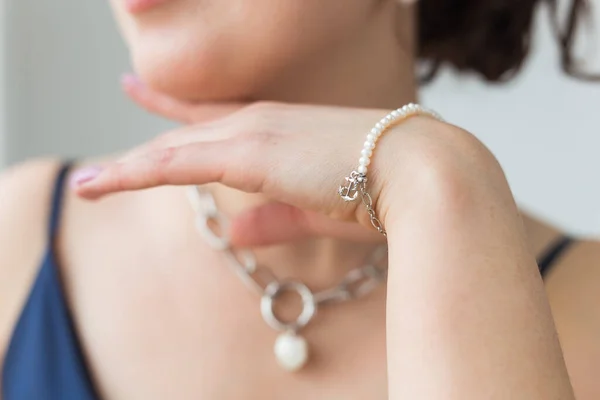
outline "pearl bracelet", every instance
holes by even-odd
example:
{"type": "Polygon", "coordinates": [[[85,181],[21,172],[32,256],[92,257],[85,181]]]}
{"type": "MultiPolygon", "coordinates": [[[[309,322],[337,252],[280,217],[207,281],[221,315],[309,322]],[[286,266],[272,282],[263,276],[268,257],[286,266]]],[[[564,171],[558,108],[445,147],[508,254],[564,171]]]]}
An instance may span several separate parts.
{"type": "Polygon", "coordinates": [[[383,235],[387,236],[386,232],[381,222],[376,216],[373,206],[372,199],[366,189],[368,167],[371,161],[371,157],[376,146],[377,141],[384,131],[385,131],[391,126],[417,115],[425,115],[440,121],[444,121],[442,117],[436,112],[425,108],[416,104],[411,103],[391,112],[379,121],[368,134],[362,150],[357,169],[344,179],[347,181],[346,186],[339,186],[338,193],[344,201],[349,202],[356,200],[360,192],[363,203],[369,214],[372,225],[383,235]]]}

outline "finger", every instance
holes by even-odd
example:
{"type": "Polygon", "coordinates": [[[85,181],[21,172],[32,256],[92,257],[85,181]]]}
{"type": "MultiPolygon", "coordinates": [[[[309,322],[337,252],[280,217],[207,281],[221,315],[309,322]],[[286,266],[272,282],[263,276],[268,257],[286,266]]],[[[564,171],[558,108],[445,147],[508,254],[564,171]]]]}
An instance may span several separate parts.
{"type": "MultiPolygon", "coordinates": [[[[136,158],[146,153],[169,147],[179,147],[183,145],[192,143],[218,140],[232,137],[237,135],[244,131],[249,132],[254,130],[258,131],[263,130],[264,118],[260,118],[260,109],[257,105],[260,103],[252,103],[254,104],[244,106],[239,109],[240,113],[230,114],[219,119],[205,123],[199,123],[185,126],[158,136],[148,142],[136,147],[125,154],[118,160],[122,162],[128,161],[136,158]],[[249,111],[247,112],[242,115],[243,111],[249,111]]],[[[265,107],[263,102],[261,107],[265,107]]]]}
{"type": "Polygon", "coordinates": [[[158,136],[148,142],[138,146],[122,155],[117,162],[124,162],[133,161],[146,154],[166,148],[173,147],[179,147],[187,144],[220,140],[229,138],[235,135],[235,130],[218,129],[208,124],[204,125],[189,125],[158,136]]]}
{"type": "Polygon", "coordinates": [[[188,185],[195,184],[199,185],[214,182],[221,182],[228,186],[247,192],[256,192],[261,188],[264,182],[264,169],[261,164],[265,156],[257,157],[253,156],[256,152],[247,152],[247,143],[239,143],[239,139],[232,138],[224,140],[190,144],[179,147],[166,148],[143,155],[134,160],[106,165],[95,177],[74,186],[74,190],[79,196],[90,199],[96,199],[111,193],[145,189],[165,185],[188,185]]]}
{"type": "Polygon", "coordinates": [[[125,93],[136,103],[151,113],[173,120],[187,124],[201,122],[205,122],[223,117],[232,113],[243,107],[241,103],[194,104],[178,100],[156,91],[145,85],[136,75],[131,74],[127,74],[122,77],[122,86],[125,93]]]}
{"type": "Polygon", "coordinates": [[[381,235],[375,231],[371,231],[356,223],[331,220],[323,215],[310,211],[305,211],[293,206],[277,202],[273,202],[250,209],[232,219],[229,233],[231,242],[234,246],[247,247],[274,245],[288,242],[316,235],[341,239],[377,243],[382,241],[381,235]]]}

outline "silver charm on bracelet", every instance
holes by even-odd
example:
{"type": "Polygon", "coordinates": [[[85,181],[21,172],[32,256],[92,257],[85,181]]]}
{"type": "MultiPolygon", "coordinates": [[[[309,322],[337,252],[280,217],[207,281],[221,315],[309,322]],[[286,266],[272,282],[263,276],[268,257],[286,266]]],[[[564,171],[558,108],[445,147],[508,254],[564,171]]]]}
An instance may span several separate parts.
{"type": "Polygon", "coordinates": [[[345,178],[346,184],[339,187],[338,193],[343,200],[347,202],[355,201],[360,195],[370,217],[371,223],[378,232],[387,237],[387,234],[382,223],[377,217],[373,205],[373,201],[366,188],[368,167],[371,161],[371,157],[376,146],[377,141],[384,131],[391,126],[399,123],[413,116],[420,115],[425,115],[440,121],[444,120],[437,112],[425,108],[416,104],[411,103],[388,114],[373,127],[367,136],[363,146],[357,169],[351,172],[349,176],[345,178]]]}
{"type": "Polygon", "coordinates": [[[358,186],[366,184],[367,180],[366,175],[360,174],[353,170],[349,177],[344,178],[348,182],[346,186],[340,186],[338,191],[340,195],[344,201],[349,202],[356,200],[360,190],[358,186]]]}

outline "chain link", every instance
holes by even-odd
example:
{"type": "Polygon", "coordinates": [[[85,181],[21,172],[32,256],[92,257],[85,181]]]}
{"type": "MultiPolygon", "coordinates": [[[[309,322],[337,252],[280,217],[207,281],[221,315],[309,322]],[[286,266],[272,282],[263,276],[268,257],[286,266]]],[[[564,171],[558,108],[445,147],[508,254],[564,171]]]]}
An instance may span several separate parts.
{"type": "Polygon", "coordinates": [[[337,286],[317,293],[316,292],[315,297],[317,304],[327,304],[338,303],[364,297],[370,293],[386,280],[387,276],[387,268],[379,266],[383,261],[387,259],[387,247],[381,246],[372,254],[368,262],[365,266],[353,270],[348,273],[337,286]]]}
{"type": "Polygon", "coordinates": [[[383,223],[379,220],[373,207],[373,202],[372,198],[366,189],[367,179],[366,175],[353,170],[349,177],[344,178],[348,182],[347,186],[341,186],[338,190],[339,195],[347,202],[354,201],[360,193],[362,203],[365,207],[370,219],[372,226],[381,234],[387,237],[387,233],[384,228],[383,223]]]}
{"type": "MultiPolygon", "coordinates": [[[[257,265],[255,255],[248,249],[235,249],[230,246],[229,240],[224,233],[224,228],[229,225],[226,216],[217,209],[212,194],[202,187],[194,186],[189,188],[189,195],[194,209],[197,213],[197,228],[209,245],[216,249],[223,251],[232,269],[240,278],[245,285],[262,297],[265,296],[267,287],[274,283],[283,285],[269,268],[257,265]],[[212,220],[219,223],[220,235],[214,232],[208,224],[212,220]]],[[[387,277],[387,258],[387,246],[379,246],[371,255],[364,266],[350,271],[337,286],[319,292],[315,292],[313,296],[317,305],[324,305],[333,304],[360,298],[369,294],[385,281],[387,277]]],[[[372,202],[367,192],[363,190],[362,195],[367,209],[371,209],[372,202]]],[[[373,211],[371,215],[372,220],[378,221],[373,211]]]]}
{"type": "Polygon", "coordinates": [[[373,207],[373,203],[372,199],[370,195],[366,189],[366,176],[365,179],[360,183],[358,188],[360,192],[362,201],[365,206],[370,218],[370,221],[373,227],[382,235],[387,237],[387,233],[384,228],[382,222],[377,218],[376,213],[373,207]]]}

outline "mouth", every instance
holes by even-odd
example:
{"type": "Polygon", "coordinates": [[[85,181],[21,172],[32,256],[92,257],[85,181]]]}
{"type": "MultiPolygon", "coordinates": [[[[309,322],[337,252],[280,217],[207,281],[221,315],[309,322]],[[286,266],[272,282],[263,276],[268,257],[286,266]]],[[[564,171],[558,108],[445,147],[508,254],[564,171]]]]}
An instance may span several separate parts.
{"type": "Polygon", "coordinates": [[[138,14],[148,10],[165,2],[169,0],[124,0],[127,11],[133,14],[138,14]]]}

